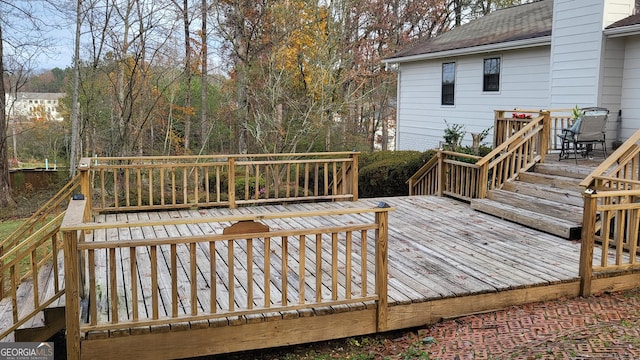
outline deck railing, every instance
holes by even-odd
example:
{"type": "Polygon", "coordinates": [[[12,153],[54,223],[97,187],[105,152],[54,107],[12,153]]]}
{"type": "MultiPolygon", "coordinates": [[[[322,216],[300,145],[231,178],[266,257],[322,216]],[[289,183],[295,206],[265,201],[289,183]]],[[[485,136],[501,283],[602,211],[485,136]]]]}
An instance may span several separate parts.
{"type": "Polygon", "coordinates": [[[532,116],[527,122],[509,123],[500,123],[496,121],[495,126],[502,135],[498,136],[500,143],[488,154],[481,158],[476,156],[454,152],[439,150],[436,161],[432,159],[424,166],[409,180],[410,194],[419,195],[445,195],[468,201],[475,198],[485,198],[488,190],[499,189],[509,180],[515,178],[521,171],[525,171],[532,167],[536,162],[544,160],[548,150],[551,119],[549,112],[519,111],[532,116]]]}
{"type": "Polygon", "coordinates": [[[229,155],[157,157],[101,158],[86,158],[81,160],[79,168],[82,172],[83,183],[87,184],[93,212],[146,210],[159,208],[176,209],[197,206],[223,206],[233,208],[244,205],[307,201],[338,200],[357,200],[357,153],[353,152],[244,155],[229,155]]]}
{"type": "MultiPolygon", "coordinates": [[[[29,239],[29,243],[37,242],[32,237],[37,230],[45,226],[55,217],[63,212],[73,193],[80,191],[80,177],[76,176],[68,183],[56,194],[36,211],[14,231],[4,239],[0,240],[0,266],[3,266],[3,255],[9,253],[14,247],[18,246],[29,239]]],[[[4,272],[0,278],[0,299],[4,297],[8,284],[5,280],[8,278],[4,272]]],[[[24,270],[19,277],[25,276],[24,270]]]]}
{"type": "Polygon", "coordinates": [[[58,250],[62,248],[61,238],[59,229],[65,213],[61,213],[46,224],[40,227],[29,236],[0,256],[0,277],[8,279],[8,291],[4,294],[11,299],[10,305],[13,313],[12,324],[0,330],[0,339],[4,338],[54,302],[64,294],[64,284],[59,283],[59,275],[58,250]],[[40,280],[48,280],[49,276],[41,277],[41,272],[46,268],[46,275],[50,274],[53,283],[50,287],[47,283],[40,284],[40,280]],[[51,288],[52,292],[47,294],[42,289],[51,288]]]}
{"type": "MultiPolygon", "coordinates": [[[[530,122],[534,114],[542,112],[537,110],[524,110],[517,109],[513,110],[495,110],[493,134],[494,133],[493,147],[497,147],[512,135],[519,131],[530,122]],[[516,114],[524,114],[524,118],[517,116],[513,116],[516,114]]],[[[574,119],[572,113],[572,109],[553,109],[545,111],[549,112],[550,119],[548,139],[549,141],[548,150],[560,150],[562,142],[558,135],[562,134],[562,130],[570,127],[573,123],[574,119]]]]}
{"type": "Polygon", "coordinates": [[[591,294],[591,282],[594,275],[605,272],[640,269],[640,260],[638,256],[638,235],[640,228],[640,129],[604,161],[587,177],[581,183],[587,190],[584,194],[584,204],[580,272],[582,284],[581,291],[584,296],[591,294]],[[601,244],[602,258],[600,264],[592,264],[596,241],[601,244]]]}
{"type": "Polygon", "coordinates": [[[146,239],[145,233],[175,225],[186,225],[185,219],[165,219],[153,221],[125,221],[113,223],[96,223],[86,221],[87,200],[76,200],[70,205],[62,227],[64,237],[67,315],[67,352],[73,359],[79,352],[80,333],[92,334],[120,329],[165,326],[169,324],[206,322],[232,316],[246,316],[296,310],[300,311],[369,302],[377,304],[379,330],[386,329],[387,299],[387,247],[388,213],[393,208],[352,209],[290,213],[267,213],[259,215],[242,215],[188,220],[189,225],[206,224],[215,230],[210,234],[197,236],[171,236],[167,233],[158,238],[146,239]],[[336,220],[342,225],[284,230],[269,229],[268,223],[282,219],[328,216],[350,216],[372,214],[370,222],[336,220]],[[123,231],[131,234],[130,239],[108,240],[107,231],[123,231]],[[88,321],[80,320],[81,299],[89,297],[88,321]]]}

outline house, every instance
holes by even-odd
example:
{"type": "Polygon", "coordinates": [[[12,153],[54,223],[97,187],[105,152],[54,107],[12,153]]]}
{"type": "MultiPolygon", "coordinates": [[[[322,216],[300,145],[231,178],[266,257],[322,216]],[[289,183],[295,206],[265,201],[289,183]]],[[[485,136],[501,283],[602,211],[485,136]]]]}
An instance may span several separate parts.
{"type": "MultiPolygon", "coordinates": [[[[640,127],[640,15],[634,0],[542,0],[495,11],[488,15],[405,49],[384,60],[388,68],[396,70],[398,82],[397,131],[397,150],[423,150],[436,147],[440,144],[446,124],[463,124],[467,132],[479,132],[493,125],[494,110],[519,108],[528,109],[562,109],[591,106],[603,106],[610,110],[610,120],[607,125],[607,141],[623,140],[640,127]]],[[[471,136],[467,135],[464,142],[470,142],[471,136]]]]}
{"type": "Polygon", "coordinates": [[[16,94],[6,94],[6,112],[7,116],[10,121],[41,120],[54,121],[62,121],[63,117],[59,111],[59,99],[65,96],[65,93],[45,93],[19,92],[16,94]]]}

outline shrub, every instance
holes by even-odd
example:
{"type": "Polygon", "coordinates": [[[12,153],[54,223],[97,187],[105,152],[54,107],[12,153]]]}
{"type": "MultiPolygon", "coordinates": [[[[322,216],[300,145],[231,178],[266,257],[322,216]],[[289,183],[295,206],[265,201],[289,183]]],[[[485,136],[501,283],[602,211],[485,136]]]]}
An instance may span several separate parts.
{"type": "Polygon", "coordinates": [[[359,158],[359,196],[363,198],[370,197],[397,196],[408,195],[409,191],[406,181],[432,157],[437,153],[433,149],[425,152],[411,151],[384,151],[367,154],[361,154],[359,158]]]}

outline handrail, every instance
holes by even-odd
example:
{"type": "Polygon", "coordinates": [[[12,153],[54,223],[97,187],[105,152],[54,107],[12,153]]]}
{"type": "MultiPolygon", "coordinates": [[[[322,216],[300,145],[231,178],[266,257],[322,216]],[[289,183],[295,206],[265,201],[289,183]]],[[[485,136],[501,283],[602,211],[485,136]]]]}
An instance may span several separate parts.
{"type": "MultiPolygon", "coordinates": [[[[63,211],[61,206],[64,202],[69,200],[74,191],[78,189],[80,185],[80,176],[78,175],[72,179],[49,200],[36,211],[14,231],[4,239],[0,240],[0,258],[4,258],[3,254],[6,254],[16,247],[28,239],[40,228],[47,226],[47,222],[50,217],[55,214],[59,214],[63,211]]],[[[4,283],[4,277],[0,276],[0,298],[4,298],[7,284],[4,283]]],[[[2,266],[2,260],[0,260],[0,266],[2,266]]]]}
{"type": "Polygon", "coordinates": [[[527,170],[539,161],[544,161],[549,145],[550,115],[548,111],[525,111],[538,113],[541,115],[527,120],[527,124],[514,133],[506,136],[504,141],[493,149],[490,153],[481,158],[477,156],[449,151],[438,151],[438,157],[433,158],[408,180],[410,194],[433,195],[448,195],[468,201],[474,198],[485,198],[488,190],[502,187],[505,182],[517,176],[519,172],[527,170]],[[460,157],[476,160],[475,164],[455,160],[460,157]]]}
{"type": "Polygon", "coordinates": [[[4,279],[7,274],[10,282],[9,293],[13,315],[12,325],[0,331],[0,339],[4,338],[62,296],[65,291],[63,285],[59,283],[58,277],[59,271],[57,258],[61,238],[59,232],[65,213],[63,212],[48,223],[37,230],[24,240],[0,256],[0,276],[4,279]],[[47,264],[51,264],[53,277],[52,292],[48,297],[42,297],[42,287],[38,280],[38,274],[47,264]],[[29,302],[18,298],[18,286],[30,286],[33,294],[29,302]],[[24,281],[31,277],[30,284],[24,281]]]}
{"type": "Polygon", "coordinates": [[[540,117],[533,118],[527,125],[507,139],[506,141],[496,147],[488,154],[476,163],[476,165],[481,166],[490,161],[495,157],[504,151],[508,150],[516,141],[520,141],[519,138],[524,136],[527,132],[531,131],[534,127],[539,126],[542,121],[544,120],[544,116],[538,116],[540,117]]]}
{"type": "Polygon", "coordinates": [[[638,245],[640,229],[640,203],[636,202],[640,195],[640,147],[638,143],[640,139],[640,130],[639,129],[583,180],[580,185],[588,189],[583,194],[584,199],[581,258],[580,263],[581,295],[586,296],[591,295],[591,283],[594,273],[635,270],[640,269],[640,262],[637,261],[638,245]],[[599,249],[601,261],[599,265],[593,265],[593,257],[596,240],[602,244],[599,249]],[[615,258],[614,264],[609,263],[609,258],[615,258]]]}
{"type": "Polygon", "coordinates": [[[357,200],[358,152],[331,152],[327,153],[225,155],[153,157],[87,158],[81,160],[82,183],[86,185],[85,195],[90,201],[92,211],[130,211],[221,206],[233,208],[243,205],[305,201],[357,200]]]}
{"type": "Polygon", "coordinates": [[[594,178],[604,174],[615,165],[618,164],[617,169],[623,164],[630,160],[631,156],[630,155],[634,152],[634,148],[640,140],[640,130],[638,130],[609,156],[580,183],[580,185],[586,188],[592,186],[594,178]]]}
{"type": "Polygon", "coordinates": [[[418,187],[422,189],[421,195],[433,195],[437,193],[437,176],[434,174],[437,172],[438,162],[438,155],[432,157],[415,173],[406,181],[409,187],[409,195],[416,195],[418,187]]]}
{"type": "Polygon", "coordinates": [[[161,325],[247,315],[369,302],[375,302],[377,310],[377,328],[381,331],[387,330],[388,264],[388,213],[395,208],[351,208],[298,212],[230,215],[219,217],[156,220],[110,224],[91,222],[84,216],[88,200],[78,200],[71,203],[61,228],[64,238],[65,255],[67,355],[69,359],[78,359],[80,354],[80,334],[89,331],[106,331],[133,327],[161,325]],[[141,238],[111,240],[100,235],[107,229],[129,227],[138,229],[202,222],[219,224],[215,233],[189,236],[166,236],[155,239],[141,238]],[[269,229],[270,221],[283,218],[327,216],[346,216],[349,221],[335,221],[335,225],[310,225],[289,229],[269,229]],[[79,317],[83,289],[88,297],[88,321],[79,317]],[[265,265],[261,267],[233,265],[239,261],[265,265]],[[258,283],[263,288],[264,296],[253,295],[258,283]],[[143,295],[147,299],[145,312],[139,301],[143,295]],[[107,307],[108,315],[101,314],[99,303],[107,307]],[[226,286],[216,286],[216,278],[224,279],[226,286]],[[291,266],[291,256],[297,256],[298,266],[291,266]],[[83,241],[85,234],[91,234],[91,241],[83,241]],[[353,215],[366,216],[356,220],[353,215]],[[368,249],[373,242],[376,250],[368,249]],[[223,229],[228,222],[235,224],[223,229]],[[281,281],[273,285],[275,277],[281,281]],[[375,218],[368,220],[369,213],[375,218]]]}

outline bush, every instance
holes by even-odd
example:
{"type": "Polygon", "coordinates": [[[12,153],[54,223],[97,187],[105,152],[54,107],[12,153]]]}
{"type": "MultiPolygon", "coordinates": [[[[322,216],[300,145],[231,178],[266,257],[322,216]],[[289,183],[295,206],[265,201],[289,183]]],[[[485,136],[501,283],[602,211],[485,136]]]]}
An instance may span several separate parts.
{"type": "Polygon", "coordinates": [[[383,151],[359,155],[359,196],[363,198],[371,197],[398,196],[408,195],[409,191],[406,181],[430,159],[437,153],[433,149],[425,152],[411,151],[383,151]]]}

